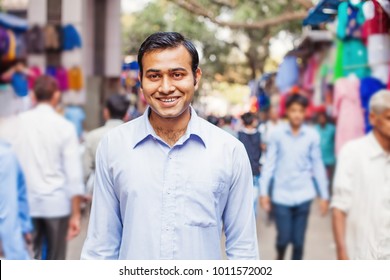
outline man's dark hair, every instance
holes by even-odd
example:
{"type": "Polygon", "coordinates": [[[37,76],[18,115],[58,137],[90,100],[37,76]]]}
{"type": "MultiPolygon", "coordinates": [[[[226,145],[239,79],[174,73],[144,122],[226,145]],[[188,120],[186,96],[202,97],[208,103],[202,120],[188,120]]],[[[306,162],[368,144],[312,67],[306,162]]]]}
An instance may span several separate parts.
{"type": "Polygon", "coordinates": [[[108,110],[110,114],[110,118],[113,119],[122,119],[125,117],[129,107],[130,103],[129,99],[126,96],[118,94],[114,94],[109,97],[106,102],[106,107],[108,110]]]}
{"type": "Polygon", "coordinates": [[[251,126],[255,119],[255,115],[253,113],[247,112],[248,113],[244,113],[241,117],[242,120],[245,126],[251,126]]]}
{"type": "Polygon", "coordinates": [[[293,94],[289,96],[288,96],[286,100],[286,108],[288,108],[292,106],[294,104],[298,104],[305,108],[307,108],[309,104],[308,99],[305,97],[299,94],[293,94]]]}
{"type": "Polygon", "coordinates": [[[189,40],[179,33],[175,32],[158,32],[149,36],[142,44],[138,52],[138,62],[140,69],[140,74],[142,79],[143,71],[143,67],[142,62],[143,56],[147,53],[157,50],[161,50],[178,47],[182,45],[187,49],[192,59],[191,66],[194,78],[199,65],[199,56],[197,51],[193,43],[189,40]]]}
{"type": "Polygon", "coordinates": [[[34,92],[36,99],[38,102],[49,101],[51,100],[55,92],[59,90],[58,84],[56,80],[52,77],[47,75],[43,75],[38,78],[35,82],[34,87],[34,92]]]}
{"type": "Polygon", "coordinates": [[[233,117],[230,115],[226,115],[223,119],[223,120],[225,124],[230,125],[232,123],[233,117]]]}

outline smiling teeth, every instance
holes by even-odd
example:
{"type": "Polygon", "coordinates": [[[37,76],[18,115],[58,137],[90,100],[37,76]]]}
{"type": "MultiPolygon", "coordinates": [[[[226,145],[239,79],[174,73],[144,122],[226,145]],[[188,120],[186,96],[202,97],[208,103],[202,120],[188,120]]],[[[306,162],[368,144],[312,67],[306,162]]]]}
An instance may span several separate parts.
{"type": "Polygon", "coordinates": [[[162,99],[163,102],[173,102],[177,99],[162,99]]]}

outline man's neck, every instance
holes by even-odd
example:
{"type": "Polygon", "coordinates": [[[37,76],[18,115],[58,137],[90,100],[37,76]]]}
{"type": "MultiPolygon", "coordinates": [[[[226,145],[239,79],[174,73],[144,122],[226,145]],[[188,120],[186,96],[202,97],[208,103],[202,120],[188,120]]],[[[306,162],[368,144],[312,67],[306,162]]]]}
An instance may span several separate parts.
{"type": "Polygon", "coordinates": [[[390,140],[384,137],[382,134],[375,130],[373,130],[373,133],[376,139],[382,148],[386,153],[390,154],[390,140]]]}
{"type": "Polygon", "coordinates": [[[189,122],[191,117],[191,112],[189,108],[179,116],[175,118],[165,118],[158,116],[152,109],[149,118],[149,119],[152,126],[157,135],[160,137],[171,147],[185,134],[189,122]]]}
{"type": "Polygon", "coordinates": [[[293,135],[298,135],[301,129],[302,125],[296,126],[294,126],[290,124],[291,130],[293,135]]]}

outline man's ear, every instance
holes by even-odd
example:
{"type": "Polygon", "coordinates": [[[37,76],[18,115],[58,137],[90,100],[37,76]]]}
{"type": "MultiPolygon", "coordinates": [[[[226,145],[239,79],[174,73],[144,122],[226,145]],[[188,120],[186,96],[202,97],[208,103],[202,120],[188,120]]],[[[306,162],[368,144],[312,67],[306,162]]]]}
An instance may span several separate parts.
{"type": "Polygon", "coordinates": [[[140,83],[140,87],[142,88],[142,79],[141,72],[139,72],[138,75],[138,79],[140,83]]]}
{"type": "Polygon", "coordinates": [[[371,112],[369,115],[369,121],[371,125],[371,126],[375,127],[376,125],[377,119],[377,115],[375,113],[371,112]]]}
{"type": "Polygon", "coordinates": [[[196,72],[195,73],[195,77],[194,82],[195,90],[197,90],[199,86],[200,81],[202,76],[202,72],[200,68],[197,68],[196,72]]]}

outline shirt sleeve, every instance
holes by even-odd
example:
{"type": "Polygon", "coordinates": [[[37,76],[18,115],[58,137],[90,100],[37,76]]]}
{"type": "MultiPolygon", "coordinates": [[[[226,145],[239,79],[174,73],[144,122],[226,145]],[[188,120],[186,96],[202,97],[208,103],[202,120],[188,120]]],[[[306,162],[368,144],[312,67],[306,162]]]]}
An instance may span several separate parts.
{"type": "Polygon", "coordinates": [[[120,246],[122,237],[122,222],[120,214],[120,202],[114,190],[113,180],[109,170],[108,158],[107,154],[108,140],[106,136],[99,145],[96,156],[96,169],[95,174],[93,200],[87,237],[81,255],[81,259],[118,259],[120,246]]]}
{"type": "Polygon", "coordinates": [[[24,174],[23,173],[21,167],[17,161],[16,160],[17,171],[18,197],[19,217],[21,222],[22,230],[23,233],[28,233],[32,232],[33,228],[29,210],[29,207],[27,197],[27,193],[24,174]]]}
{"type": "Polygon", "coordinates": [[[82,163],[78,140],[77,136],[76,131],[73,126],[69,130],[69,132],[64,142],[63,156],[63,160],[64,168],[67,180],[67,186],[69,189],[70,198],[71,197],[82,195],[85,193],[83,181],[82,170],[82,163]]]}
{"type": "Polygon", "coordinates": [[[331,205],[332,208],[336,208],[346,213],[348,212],[351,206],[353,193],[353,187],[352,178],[354,171],[353,165],[354,159],[353,155],[354,153],[350,151],[350,147],[347,143],[340,152],[338,159],[335,175],[333,186],[333,193],[331,205]]]}
{"type": "Polygon", "coordinates": [[[244,146],[241,144],[235,148],[233,156],[234,157],[233,161],[234,165],[232,168],[233,175],[226,206],[223,215],[223,220],[226,239],[226,252],[228,259],[259,259],[256,226],[253,205],[253,181],[250,163],[244,146]]]}
{"type": "Polygon", "coordinates": [[[91,174],[93,170],[94,166],[94,161],[95,155],[93,152],[93,150],[91,144],[91,140],[89,135],[87,135],[85,143],[85,150],[83,154],[83,166],[84,182],[87,182],[89,177],[91,174]]]}
{"type": "Polygon", "coordinates": [[[276,132],[272,132],[268,140],[268,143],[266,153],[266,158],[265,163],[263,166],[263,168],[260,180],[260,196],[269,196],[269,193],[270,183],[274,175],[275,170],[276,166],[276,162],[278,154],[278,146],[277,141],[276,132]]]}
{"type": "Polygon", "coordinates": [[[316,182],[318,187],[319,195],[322,199],[329,200],[329,192],[328,187],[329,183],[326,172],[324,164],[322,158],[320,144],[320,138],[317,132],[318,131],[313,131],[314,134],[313,139],[312,146],[310,150],[310,156],[313,168],[313,176],[316,182]]]}

